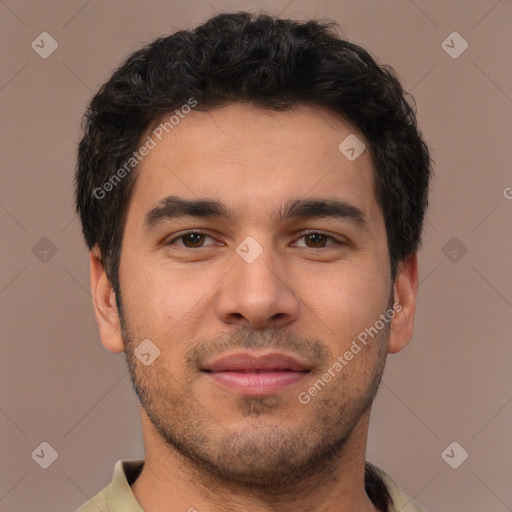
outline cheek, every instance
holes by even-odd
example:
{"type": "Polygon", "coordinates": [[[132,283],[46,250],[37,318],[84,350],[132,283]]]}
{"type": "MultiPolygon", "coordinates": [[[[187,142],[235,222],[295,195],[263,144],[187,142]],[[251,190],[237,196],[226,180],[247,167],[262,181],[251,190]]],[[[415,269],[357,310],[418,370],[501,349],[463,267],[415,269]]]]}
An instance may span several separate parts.
{"type": "Polygon", "coordinates": [[[301,280],[301,291],[297,293],[307,306],[304,310],[305,315],[311,315],[313,320],[317,325],[316,333],[325,336],[325,340],[332,339],[332,349],[338,352],[343,350],[362,332],[367,328],[373,325],[387,307],[388,291],[382,273],[375,272],[365,269],[353,267],[312,280],[301,280]],[[311,286],[311,282],[316,282],[315,286],[311,286]]]}
{"type": "MultiPolygon", "coordinates": [[[[212,275],[199,272],[191,267],[185,271],[177,271],[164,264],[157,264],[153,265],[145,264],[143,272],[125,265],[124,284],[122,294],[126,315],[133,330],[140,336],[146,337],[167,343],[169,340],[183,340],[183,344],[187,341],[181,334],[187,332],[189,337],[197,327],[204,314],[204,308],[208,301],[208,290],[213,289],[215,284],[219,279],[212,275]]],[[[173,341],[173,349],[179,348],[173,341]]]]}

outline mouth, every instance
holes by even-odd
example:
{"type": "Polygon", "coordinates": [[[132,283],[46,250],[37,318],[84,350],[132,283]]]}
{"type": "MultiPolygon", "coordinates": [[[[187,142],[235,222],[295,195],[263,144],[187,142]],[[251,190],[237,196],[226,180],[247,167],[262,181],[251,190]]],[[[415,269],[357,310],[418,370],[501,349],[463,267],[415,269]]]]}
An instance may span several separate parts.
{"type": "Polygon", "coordinates": [[[303,380],[311,371],[311,363],[303,358],[295,355],[278,352],[262,353],[246,350],[247,351],[233,353],[206,363],[200,370],[216,384],[244,396],[267,396],[281,392],[303,380]]]}
{"type": "Polygon", "coordinates": [[[304,371],[281,370],[283,371],[237,372],[233,371],[217,372],[207,372],[207,375],[216,383],[242,395],[249,396],[266,396],[275,394],[288,388],[302,380],[310,372],[304,371]]]}

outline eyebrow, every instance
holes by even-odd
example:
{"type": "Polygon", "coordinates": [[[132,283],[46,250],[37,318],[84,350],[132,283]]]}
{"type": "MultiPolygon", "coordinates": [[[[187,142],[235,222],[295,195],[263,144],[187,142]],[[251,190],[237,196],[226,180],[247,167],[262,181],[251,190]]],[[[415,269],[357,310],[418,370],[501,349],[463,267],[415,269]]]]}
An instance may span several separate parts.
{"type": "Polygon", "coordinates": [[[146,214],[143,225],[146,230],[152,229],[162,221],[185,217],[195,217],[200,218],[231,217],[226,207],[218,201],[205,199],[193,200],[186,199],[175,196],[168,196],[160,201],[156,207],[155,207],[146,214]]]}
{"type": "Polygon", "coordinates": [[[305,199],[297,198],[287,201],[283,208],[272,216],[274,222],[279,223],[289,219],[305,219],[328,218],[328,217],[345,220],[357,227],[365,230],[371,233],[370,223],[362,209],[354,205],[342,200],[332,199],[314,199],[316,198],[305,199]]]}
{"type": "MultiPolygon", "coordinates": [[[[289,200],[278,210],[271,215],[272,221],[277,224],[292,219],[300,219],[335,218],[344,220],[363,230],[371,232],[370,224],[364,212],[358,207],[345,201],[335,199],[295,198],[289,200]]],[[[144,230],[151,230],[163,221],[184,217],[207,218],[224,218],[228,220],[237,217],[223,203],[209,199],[187,199],[176,196],[168,196],[160,201],[157,205],[146,214],[143,224],[144,230]]]]}

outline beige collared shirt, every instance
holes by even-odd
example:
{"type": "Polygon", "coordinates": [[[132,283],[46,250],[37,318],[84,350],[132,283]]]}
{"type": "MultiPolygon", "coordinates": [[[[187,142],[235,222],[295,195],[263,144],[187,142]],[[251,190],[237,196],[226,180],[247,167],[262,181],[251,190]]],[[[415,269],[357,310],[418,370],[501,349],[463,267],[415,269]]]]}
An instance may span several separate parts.
{"type": "MultiPolygon", "coordinates": [[[[76,512],[144,512],[135,497],[131,489],[130,484],[134,482],[141,472],[144,463],[144,459],[137,460],[121,460],[116,463],[113,474],[113,479],[109,485],[79,508],[76,512]]],[[[386,473],[381,469],[367,462],[365,463],[371,466],[378,474],[384,483],[392,499],[392,505],[390,505],[388,512],[428,512],[416,502],[404,494],[395,481],[386,473]]]]}

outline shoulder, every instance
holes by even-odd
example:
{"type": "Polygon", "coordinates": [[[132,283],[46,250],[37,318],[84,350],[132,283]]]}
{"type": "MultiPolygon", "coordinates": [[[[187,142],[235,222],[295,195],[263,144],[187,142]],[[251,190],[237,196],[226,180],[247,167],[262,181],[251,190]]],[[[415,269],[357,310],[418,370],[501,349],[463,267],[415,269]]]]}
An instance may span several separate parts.
{"type": "Polygon", "coordinates": [[[108,512],[108,502],[109,486],[97,494],[97,495],[90,499],[74,512],[108,512]]]}
{"type": "Polygon", "coordinates": [[[131,490],[130,485],[137,478],[141,471],[144,463],[144,459],[136,460],[119,460],[115,465],[111,483],[74,512],[113,512],[129,510],[132,511],[142,511],[131,490]]]}

